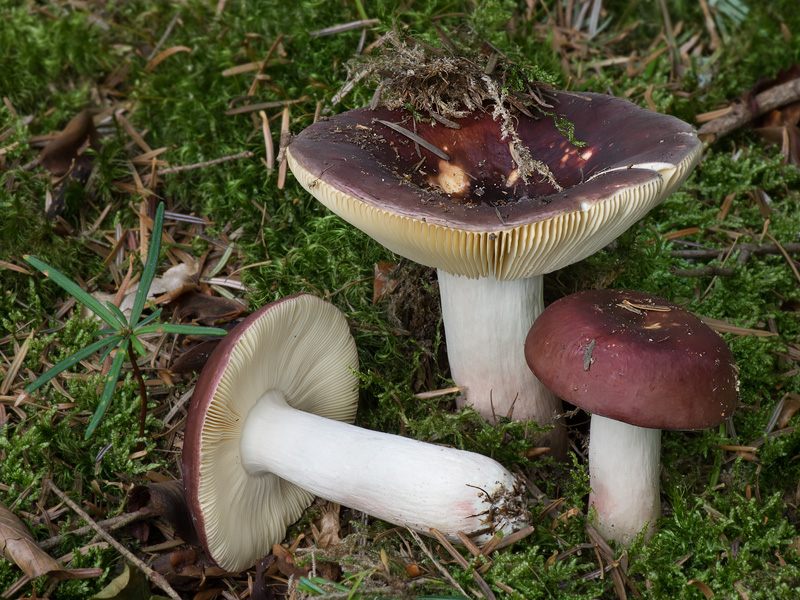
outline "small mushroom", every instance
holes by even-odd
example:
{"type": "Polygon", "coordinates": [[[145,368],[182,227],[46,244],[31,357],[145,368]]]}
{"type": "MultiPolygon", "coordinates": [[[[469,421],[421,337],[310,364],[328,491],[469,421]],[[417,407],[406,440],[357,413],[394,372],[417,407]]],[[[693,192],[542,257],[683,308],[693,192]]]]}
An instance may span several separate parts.
{"type": "Polygon", "coordinates": [[[183,465],[186,497],[199,538],[216,564],[233,572],[248,568],[284,537],[287,526],[297,520],[316,495],[385,520],[427,534],[433,527],[455,542],[459,530],[481,542],[500,530],[507,534],[527,524],[528,514],[519,481],[497,462],[481,455],[351,426],[357,407],[357,352],[345,318],[332,304],[305,293],[275,301],[246,318],[222,340],[208,360],[195,389],[185,431],[183,465]]]}
{"type": "Polygon", "coordinates": [[[532,372],[558,396],[592,414],[589,446],[590,500],[599,533],[626,546],[647,526],[647,536],[655,531],[656,520],[661,516],[659,486],[660,430],[698,430],[714,427],[730,417],[738,400],[738,380],[733,355],[721,337],[690,312],[667,300],[643,292],[620,290],[590,290],[563,297],[546,308],[529,331],[524,351],[532,372]]]}
{"type": "MultiPolygon", "coordinates": [[[[569,141],[552,117],[516,115],[517,133],[532,155],[553,177],[523,171],[514,149],[489,110],[456,120],[459,129],[414,120],[409,111],[357,109],[319,121],[300,133],[287,148],[287,162],[300,183],[328,208],[398,254],[437,269],[450,370],[456,384],[468,387],[459,403],[471,405],[489,421],[505,415],[550,426],[561,409],[558,401],[526,369],[523,351],[524,335],[543,308],[542,275],[583,259],[611,242],[677,188],[701,157],[701,146],[692,127],[676,118],[648,111],[627,101],[602,94],[558,92],[552,95],[560,121],[571,123],[580,146],[569,141]]],[[[564,428],[556,427],[549,442],[558,456],[566,453],[564,428]]]]}

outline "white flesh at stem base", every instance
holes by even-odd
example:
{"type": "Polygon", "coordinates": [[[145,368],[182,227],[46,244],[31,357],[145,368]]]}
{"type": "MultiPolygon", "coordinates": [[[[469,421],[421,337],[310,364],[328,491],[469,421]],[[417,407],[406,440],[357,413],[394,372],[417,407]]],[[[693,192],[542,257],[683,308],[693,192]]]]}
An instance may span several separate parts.
{"type": "Polygon", "coordinates": [[[642,428],[593,414],[591,418],[589,453],[590,485],[592,489],[589,503],[595,514],[594,526],[606,540],[614,540],[626,546],[647,526],[647,538],[655,531],[656,521],[661,515],[660,500],[660,448],[661,430],[642,428]]]}
{"type": "Polygon", "coordinates": [[[477,454],[365,429],[295,409],[288,405],[280,391],[270,391],[265,394],[251,410],[246,420],[241,441],[242,465],[252,477],[272,473],[320,497],[369,514],[383,520],[428,534],[433,527],[452,540],[457,541],[456,531],[462,531],[468,535],[484,531],[475,541],[486,541],[500,528],[507,534],[527,524],[526,504],[514,476],[493,459],[477,454]]]}
{"type": "MultiPolygon", "coordinates": [[[[542,276],[507,281],[486,277],[471,279],[467,277],[450,274],[440,269],[438,273],[439,287],[449,363],[452,377],[456,384],[468,388],[458,399],[459,406],[470,405],[489,422],[495,422],[497,417],[507,417],[510,413],[512,419],[535,422],[541,426],[552,425],[557,414],[561,413],[561,402],[531,372],[525,360],[524,350],[526,337],[534,321],[543,310],[542,276]]],[[[566,450],[566,439],[563,425],[557,424],[546,438],[556,457],[564,457],[566,450]]]]}

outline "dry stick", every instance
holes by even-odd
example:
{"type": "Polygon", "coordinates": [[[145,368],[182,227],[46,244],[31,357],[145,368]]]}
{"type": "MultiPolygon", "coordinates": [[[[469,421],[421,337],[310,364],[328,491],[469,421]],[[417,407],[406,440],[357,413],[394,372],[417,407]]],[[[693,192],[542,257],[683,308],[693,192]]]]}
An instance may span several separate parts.
{"type": "Polygon", "coordinates": [[[435,558],[430,550],[429,550],[420,537],[415,531],[410,529],[406,530],[411,534],[417,544],[423,551],[437,568],[453,587],[454,587],[466,598],[470,598],[467,594],[454,578],[435,558]]]}
{"type": "Polygon", "coordinates": [[[167,168],[158,170],[156,174],[161,175],[196,169],[211,166],[225,162],[245,158],[251,158],[254,154],[250,151],[244,151],[236,154],[219,158],[204,162],[167,168]]]}
{"type": "Polygon", "coordinates": [[[708,143],[712,143],[738,129],[753,119],[779,107],[790,103],[800,101],[800,79],[795,79],[789,82],[773,87],[755,96],[755,104],[758,108],[755,112],[751,112],[747,103],[742,102],[733,106],[731,111],[704,124],[698,131],[701,140],[708,143]]]}
{"type": "Polygon", "coordinates": [[[667,44],[670,52],[672,72],[675,73],[680,60],[680,52],[674,33],[668,9],[665,0],[659,0],[659,4],[664,22],[665,35],[667,40],[667,44]]]}
{"type": "Polygon", "coordinates": [[[311,37],[318,37],[330,35],[348,31],[355,29],[362,28],[372,27],[379,24],[379,19],[366,19],[329,27],[322,29],[308,32],[311,37]]]}
{"type": "MultiPolygon", "coordinates": [[[[743,264],[751,254],[762,255],[775,255],[783,253],[777,244],[760,244],[745,243],[736,245],[736,248],[740,250],[740,255],[736,262],[743,264]],[[742,261],[742,256],[747,257],[742,261]]],[[[724,247],[719,249],[699,249],[671,250],[670,256],[679,258],[692,259],[701,259],[706,258],[713,259],[729,251],[731,247],[724,247]]],[[[782,249],[791,254],[800,254],[800,243],[790,243],[782,244],[782,249]]]]}
{"type": "MultiPolygon", "coordinates": [[[[442,534],[437,530],[431,527],[430,531],[439,542],[465,571],[469,570],[469,563],[442,534]]],[[[473,578],[483,594],[489,600],[496,600],[496,597],[484,579],[482,578],[477,569],[472,572],[473,578]]]]}
{"type": "Polygon", "coordinates": [[[777,247],[789,265],[792,271],[796,278],[800,281],[800,273],[797,268],[794,262],[787,251],[776,239],[771,233],[765,233],[769,238],[777,247]]]}
{"type": "Polygon", "coordinates": [[[272,56],[279,46],[284,36],[281,32],[273,42],[266,56],[259,66],[256,76],[253,79],[253,81],[247,95],[250,97],[254,96],[258,87],[259,78],[258,76],[262,74],[272,56]]]}
{"type": "Polygon", "coordinates": [[[62,491],[58,488],[52,480],[47,480],[46,485],[94,530],[101,537],[114,547],[117,551],[145,574],[150,580],[170,597],[174,600],[182,600],[181,598],[162,575],[153,570],[121,544],[99,525],[82,509],[62,491]]]}
{"type": "Polygon", "coordinates": [[[670,274],[680,277],[692,277],[715,276],[730,276],[734,274],[734,268],[725,268],[715,265],[707,265],[709,266],[688,269],[670,268],[670,274]]]}
{"type": "MultiPolygon", "coordinates": [[[[97,523],[98,526],[109,531],[113,531],[134,522],[155,517],[155,513],[131,512],[133,513],[125,513],[97,523]]],[[[41,549],[48,549],[57,546],[67,535],[83,536],[96,529],[88,525],[55,536],[43,541],[38,544],[41,549]]]]}

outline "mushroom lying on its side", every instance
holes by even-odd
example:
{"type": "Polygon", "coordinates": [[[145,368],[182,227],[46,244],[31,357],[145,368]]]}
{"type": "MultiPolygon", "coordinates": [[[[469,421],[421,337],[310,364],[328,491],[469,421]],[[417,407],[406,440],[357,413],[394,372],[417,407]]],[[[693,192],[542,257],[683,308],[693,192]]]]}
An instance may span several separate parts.
{"type": "MultiPolygon", "coordinates": [[[[554,424],[561,403],[527,370],[523,350],[525,334],[543,308],[541,276],[581,260],[609,244],[677,188],[699,160],[702,148],[691,126],[671,116],[655,113],[618,98],[600,94],[557,92],[548,97],[560,122],[574,124],[574,137],[584,145],[572,144],[553,118],[515,115],[518,136],[534,158],[550,169],[552,180],[533,174],[525,176],[499,123],[492,118],[491,107],[454,121],[458,129],[416,119],[410,111],[357,109],[316,122],[301,133],[287,146],[287,162],[300,183],[323,204],[394,252],[437,269],[449,363],[455,384],[468,387],[459,403],[470,405],[490,422],[507,415],[547,426],[554,424]]],[[[565,428],[556,426],[546,442],[558,457],[566,454],[565,428]]]]}
{"type": "Polygon", "coordinates": [[[690,312],[670,301],[642,292],[619,290],[590,290],[566,296],[547,307],[533,325],[527,337],[525,351],[530,368],[541,381],[563,399],[592,414],[589,445],[590,505],[594,509],[598,531],[606,538],[628,546],[647,525],[647,536],[655,530],[655,521],[660,517],[659,464],[661,430],[699,430],[716,426],[730,416],[738,400],[738,380],[733,355],[721,337],[690,312]]]}
{"type": "Polygon", "coordinates": [[[208,360],[196,386],[186,426],[183,457],[186,496],[198,535],[212,558],[223,568],[236,572],[250,566],[284,537],[287,525],[297,520],[316,495],[380,518],[427,534],[432,527],[456,542],[459,530],[482,541],[498,531],[509,533],[527,524],[528,513],[519,481],[497,462],[481,455],[360,428],[347,424],[354,420],[357,406],[357,352],[345,318],[333,305],[306,293],[274,302],[249,316],[225,337],[208,360]]]}

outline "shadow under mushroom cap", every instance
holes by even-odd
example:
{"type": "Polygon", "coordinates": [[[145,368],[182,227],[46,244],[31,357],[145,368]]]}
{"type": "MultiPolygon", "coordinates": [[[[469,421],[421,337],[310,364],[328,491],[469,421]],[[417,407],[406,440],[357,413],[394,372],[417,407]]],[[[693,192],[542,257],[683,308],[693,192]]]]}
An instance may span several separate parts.
{"type": "Polygon", "coordinates": [[[357,109],[318,122],[301,132],[288,147],[288,163],[301,184],[326,206],[392,250],[417,262],[471,277],[490,274],[502,280],[546,273],[581,259],[609,243],[676,188],[700,158],[701,145],[691,126],[673,117],[655,113],[618,98],[599,94],[556,92],[555,114],[574,125],[574,138],[586,144],[577,147],[559,130],[553,118],[542,114],[537,120],[520,114],[516,132],[534,159],[546,165],[561,191],[540,174],[529,175],[526,182],[517,169],[510,148],[511,137],[502,137],[501,127],[487,111],[457,121],[459,129],[414,120],[407,111],[357,109]],[[381,122],[390,122],[409,130],[448,156],[447,160],[381,122]]]}

